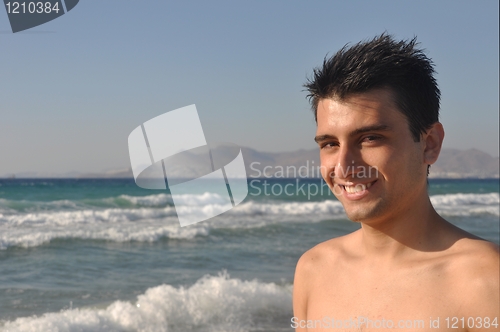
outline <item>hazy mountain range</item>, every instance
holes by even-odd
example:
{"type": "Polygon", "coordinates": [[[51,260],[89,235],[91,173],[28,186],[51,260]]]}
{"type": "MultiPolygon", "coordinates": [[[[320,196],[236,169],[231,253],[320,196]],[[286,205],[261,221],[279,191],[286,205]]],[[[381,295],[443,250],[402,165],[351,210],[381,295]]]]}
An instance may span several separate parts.
{"type": "MultiPolygon", "coordinates": [[[[245,162],[248,177],[318,177],[319,173],[317,168],[320,164],[318,150],[300,150],[292,152],[275,153],[263,152],[246,147],[241,148],[245,162]]],[[[462,150],[446,148],[442,152],[436,164],[432,165],[430,177],[435,178],[499,178],[499,157],[495,157],[476,149],[462,150]]],[[[112,170],[100,173],[82,173],[74,172],[62,174],[45,174],[32,172],[15,174],[16,178],[39,178],[58,177],[81,178],[132,178],[131,167],[122,169],[112,170]]],[[[188,152],[184,152],[182,157],[183,167],[178,167],[167,173],[169,177],[184,177],[188,172],[191,177],[205,175],[200,173],[203,168],[198,166],[207,160],[199,154],[188,152]]],[[[235,157],[238,151],[234,147],[220,146],[211,150],[216,165],[224,165],[235,157]]],[[[12,177],[8,173],[5,177],[12,177]]]]}

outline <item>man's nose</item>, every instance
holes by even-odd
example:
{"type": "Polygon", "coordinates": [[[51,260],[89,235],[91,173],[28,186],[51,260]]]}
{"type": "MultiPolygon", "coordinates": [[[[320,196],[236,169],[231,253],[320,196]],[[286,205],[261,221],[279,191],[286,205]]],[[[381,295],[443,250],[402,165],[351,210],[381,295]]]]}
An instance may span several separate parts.
{"type": "Polygon", "coordinates": [[[359,161],[359,155],[353,147],[347,145],[343,145],[338,150],[335,168],[335,177],[342,179],[348,179],[353,178],[356,172],[359,161]]]}

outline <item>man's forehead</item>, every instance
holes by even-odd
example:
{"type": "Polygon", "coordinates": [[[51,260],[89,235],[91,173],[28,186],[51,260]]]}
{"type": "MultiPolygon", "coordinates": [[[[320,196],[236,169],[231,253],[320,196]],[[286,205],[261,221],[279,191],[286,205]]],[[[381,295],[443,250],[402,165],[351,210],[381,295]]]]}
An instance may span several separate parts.
{"type": "Polygon", "coordinates": [[[335,122],[345,117],[352,117],[355,115],[359,117],[392,118],[396,121],[404,120],[406,123],[406,118],[397,106],[392,92],[387,89],[374,89],[365,93],[353,94],[341,99],[337,97],[319,99],[316,114],[318,125],[325,121],[331,122],[335,122]]]}
{"type": "Polygon", "coordinates": [[[318,100],[318,109],[323,108],[331,109],[337,105],[356,107],[356,106],[369,109],[372,108],[377,109],[383,106],[389,108],[398,109],[396,102],[395,94],[393,93],[392,89],[386,88],[378,88],[376,89],[372,89],[368,91],[360,93],[353,93],[341,98],[336,95],[318,100]]]}

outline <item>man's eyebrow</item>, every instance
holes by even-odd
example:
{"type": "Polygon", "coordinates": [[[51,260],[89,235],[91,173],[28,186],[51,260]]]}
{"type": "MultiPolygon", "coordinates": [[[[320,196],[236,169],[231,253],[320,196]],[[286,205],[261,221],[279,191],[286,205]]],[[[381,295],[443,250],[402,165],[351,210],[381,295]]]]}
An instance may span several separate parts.
{"type": "MultiPolygon", "coordinates": [[[[377,131],[389,131],[391,128],[387,125],[382,125],[384,124],[380,125],[375,125],[363,127],[357,129],[349,133],[349,136],[354,136],[368,132],[377,131]]],[[[315,142],[319,143],[326,140],[337,139],[337,137],[333,135],[326,134],[324,135],[319,135],[314,138],[315,142]]]]}
{"type": "Polygon", "coordinates": [[[354,136],[368,132],[377,131],[389,131],[391,128],[387,125],[382,124],[380,125],[375,125],[363,127],[357,129],[353,131],[349,134],[351,137],[354,136]]]}
{"type": "Polygon", "coordinates": [[[338,139],[335,136],[326,134],[327,135],[321,135],[315,136],[314,141],[317,143],[319,143],[323,141],[333,139],[338,139]]]}

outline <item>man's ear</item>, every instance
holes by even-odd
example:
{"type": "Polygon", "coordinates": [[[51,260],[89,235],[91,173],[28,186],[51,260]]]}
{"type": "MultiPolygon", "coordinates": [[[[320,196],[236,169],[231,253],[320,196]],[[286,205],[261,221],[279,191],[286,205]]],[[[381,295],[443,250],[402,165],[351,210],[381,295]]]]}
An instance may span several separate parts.
{"type": "Polygon", "coordinates": [[[435,163],[440,153],[445,133],[442,124],[439,122],[435,122],[427,132],[423,136],[423,140],[425,144],[424,153],[424,164],[430,165],[435,163]]]}

